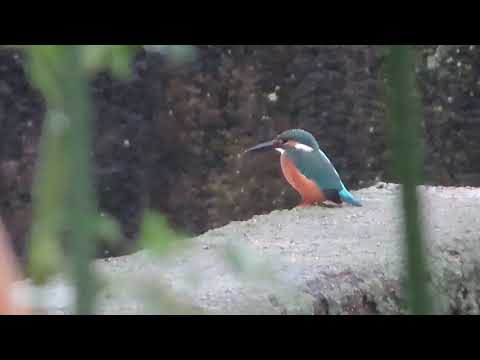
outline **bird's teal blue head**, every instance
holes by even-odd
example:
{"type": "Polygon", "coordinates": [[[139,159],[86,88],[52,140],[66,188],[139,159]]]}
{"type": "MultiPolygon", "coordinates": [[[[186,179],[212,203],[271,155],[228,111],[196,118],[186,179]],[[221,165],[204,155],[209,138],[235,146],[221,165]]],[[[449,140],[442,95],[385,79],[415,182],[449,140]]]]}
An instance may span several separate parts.
{"type": "Polygon", "coordinates": [[[300,129],[292,129],[284,131],[279,136],[278,134],[278,138],[285,142],[292,142],[307,146],[315,150],[319,150],[319,146],[315,138],[312,134],[307,131],[300,129]]]}
{"type": "Polygon", "coordinates": [[[246,150],[246,152],[259,151],[263,151],[273,149],[281,149],[287,146],[295,147],[303,150],[308,151],[319,150],[319,146],[315,138],[312,134],[307,131],[300,129],[292,129],[284,131],[280,134],[274,139],[270,141],[259,144],[253,147],[246,150]]]}

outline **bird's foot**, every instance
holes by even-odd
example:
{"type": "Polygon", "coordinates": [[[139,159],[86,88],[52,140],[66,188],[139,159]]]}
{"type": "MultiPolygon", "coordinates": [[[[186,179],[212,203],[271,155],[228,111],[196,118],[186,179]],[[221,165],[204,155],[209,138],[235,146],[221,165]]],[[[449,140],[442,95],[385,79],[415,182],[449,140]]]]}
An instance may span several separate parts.
{"type": "Polygon", "coordinates": [[[305,202],[305,201],[295,207],[300,209],[302,208],[306,208],[314,206],[318,206],[328,208],[335,208],[340,207],[343,205],[330,202],[305,202]]]}
{"type": "Polygon", "coordinates": [[[300,209],[303,208],[307,208],[313,206],[311,205],[313,204],[304,202],[300,204],[295,207],[300,209]]]}
{"type": "Polygon", "coordinates": [[[319,205],[319,206],[327,208],[336,208],[342,206],[338,204],[326,203],[321,203],[317,205],[319,205]]]}

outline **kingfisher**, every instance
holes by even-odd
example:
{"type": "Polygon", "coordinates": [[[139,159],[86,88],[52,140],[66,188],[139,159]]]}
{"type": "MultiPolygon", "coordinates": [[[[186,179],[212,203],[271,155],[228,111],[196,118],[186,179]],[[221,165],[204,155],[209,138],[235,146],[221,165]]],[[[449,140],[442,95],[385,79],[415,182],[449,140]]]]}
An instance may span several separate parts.
{"type": "Polygon", "coordinates": [[[311,133],[302,129],[291,129],[283,132],[274,139],[270,141],[262,143],[245,150],[245,153],[275,150],[281,154],[280,159],[280,163],[283,174],[288,183],[296,190],[302,198],[302,202],[297,207],[307,207],[317,204],[325,205],[327,201],[340,205],[344,202],[354,206],[362,206],[359,200],[354,197],[344,185],[337,171],[330,160],[320,148],[316,139],[311,133]]]}

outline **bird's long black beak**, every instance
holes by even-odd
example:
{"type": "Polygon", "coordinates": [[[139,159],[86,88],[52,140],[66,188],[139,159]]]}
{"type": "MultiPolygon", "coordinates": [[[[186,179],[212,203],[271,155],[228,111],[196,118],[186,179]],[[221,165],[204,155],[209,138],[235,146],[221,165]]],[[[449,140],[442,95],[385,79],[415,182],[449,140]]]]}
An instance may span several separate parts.
{"type": "Polygon", "coordinates": [[[274,148],[278,146],[278,142],[276,140],[272,140],[267,142],[261,143],[248,149],[244,151],[244,153],[253,152],[261,152],[274,149],[274,148]]]}

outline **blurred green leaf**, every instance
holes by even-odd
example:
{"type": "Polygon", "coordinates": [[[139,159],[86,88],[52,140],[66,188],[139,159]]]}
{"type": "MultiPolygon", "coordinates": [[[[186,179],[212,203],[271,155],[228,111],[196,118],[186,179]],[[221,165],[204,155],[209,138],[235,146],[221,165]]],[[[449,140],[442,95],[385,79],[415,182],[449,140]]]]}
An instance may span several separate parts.
{"type": "Polygon", "coordinates": [[[70,266],[77,290],[76,305],[78,314],[88,314],[94,312],[95,286],[94,275],[89,263],[94,254],[96,204],[95,190],[92,182],[90,156],[92,136],[92,125],[91,106],[88,91],[88,81],[82,61],[82,46],[73,45],[61,46],[44,45],[29,47],[29,72],[32,82],[45,96],[48,109],[42,132],[39,165],[34,184],[33,215],[30,249],[30,264],[31,276],[38,281],[44,281],[65,265],[70,266]],[[62,259],[61,239],[67,243],[65,255],[69,259],[62,259]]]}
{"type": "Polygon", "coordinates": [[[234,239],[226,243],[223,249],[223,254],[226,262],[232,269],[234,271],[243,276],[254,278],[257,280],[275,281],[275,275],[269,263],[264,259],[263,259],[250,249],[249,249],[244,245],[239,243],[234,239]]]}
{"type": "MultiPolygon", "coordinates": [[[[89,94],[88,72],[110,70],[114,76],[125,78],[130,75],[132,58],[142,45],[36,45],[27,47],[29,58],[27,69],[33,85],[41,91],[47,103],[47,114],[43,127],[40,148],[39,166],[36,176],[33,194],[33,218],[30,247],[30,276],[40,284],[69,265],[76,288],[76,313],[89,314],[94,312],[97,285],[96,275],[89,262],[94,258],[95,242],[99,238],[110,243],[118,241],[122,236],[119,224],[109,215],[100,216],[97,211],[95,189],[92,179],[91,153],[93,128],[92,106],[89,94]],[[64,249],[63,242],[67,245],[64,249]]],[[[163,216],[150,212],[145,215],[141,230],[141,244],[159,254],[165,254],[171,250],[185,244],[186,235],[173,231],[163,216]]]]}
{"type": "Polygon", "coordinates": [[[390,137],[395,174],[402,185],[402,201],[404,221],[404,230],[405,252],[407,262],[408,290],[409,305],[413,314],[430,314],[432,309],[432,301],[428,288],[428,264],[423,237],[423,227],[420,200],[417,194],[417,187],[422,181],[423,151],[420,139],[421,102],[416,83],[416,53],[413,47],[409,45],[391,45],[386,64],[388,110],[391,124],[390,137]]]}
{"type": "Polygon", "coordinates": [[[153,211],[147,211],[144,215],[140,233],[140,241],[143,247],[153,251],[159,255],[163,255],[175,248],[179,248],[188,237],[188,235],[173,231],[169,225],[165,217],[153,211]]]}
{"type": "Polygon", "coordinates": [[[84,45],[82,48],[83,58],[85,67],[90,71],[107,70],[111,70],[113,75],[124,78],[130,75],[130,67],[133,56],[143,47],[140,45],[84,45]]]}
{"type": "Polygon", "coordinates": [[[57,83],[61,78],[62,70],[63,48],[55,45],[33,45],[28,49],[30,58],[27,67],[27,71],[29,74],[32,84],[37,88],[41,90],[47,101],[53,104],[58,104],[62,98],[62,94],[60,88],[57,83]]]}
{"type": "Polygon", "coordinates": [[[108,244],[113,245],[119,242],[122,237],[122,233],[121,228],[118,222],[115,218],[108,214],[103,213],[97,216],[97,221],[97,230],[96,228],[97,235],[100,239],[107,242],[108,244]]]}
{"type": "Polygon", "coordinates": [[[51,233],[48,231],[43,233],[35,235],[35,241],[33,241],[30,247],[30,254],[29,273],[34,284],[40,285],[46,283],[49,279],[62,271],[65,267],[65,258],[60,248],[60,242],[58,238],[50,237],[51,233]]]}
{"type": "Polygon", "coordinates": [[[67,155],[64,150],[67,141],[63,131],[53,131],[52,122],[56,116],[54,111],[48,111],[43,127],[43,135],[40,144],[39,170],[37,173],[32,192],[33,198],[33,222],[31,231],[30,252],[30,266],[28,270],[34,282],[38,284],[47,281],[49,277],[62,270],[65,263],[61,250],[61,236],[66,231],[65,216],[65,208],[64,195],[67,190],[68,179],[64,176],[67,164],[67,155]]]}

